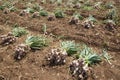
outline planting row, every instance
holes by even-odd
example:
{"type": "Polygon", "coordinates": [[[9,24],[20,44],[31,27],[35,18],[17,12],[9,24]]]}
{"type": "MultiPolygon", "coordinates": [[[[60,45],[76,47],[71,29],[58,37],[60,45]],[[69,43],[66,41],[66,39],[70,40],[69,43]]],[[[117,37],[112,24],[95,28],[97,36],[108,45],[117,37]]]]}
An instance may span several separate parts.
{"type": "MultiPolygon", "coordinates": [[[[66,62],[66,57],[73,56],[75,60],[72,61],[69,67],[70,71],[70,72],[76,79],[81,80],[86,80],[91,69],[91,65],[97,64],[98,63],[105,59],[106,60],[111,64],[110,61],[111,58],[104,49],[101,54],[99,54],[95,52],[90,48],[84,44],[80,44],[76,43],[73,41],[61,41],[59,47],[57,47],[53,49],[49,52],[48,53],[45,57],[46,64],[48,64],[50,66],[64,65],[66,62]]],[[[15,47],[14,54],[14,59],[17,61],[19,61],[23,59],[30,51],[31,50],[39,50],[46,46],[49,46],[49,39],[44,35],[42,36],[28,36],[25,41],[24,43],[19,44],[15,47]]],[[[15,43],[17,39],[18,38],[19,38],[23,35],[28,34],[29,32],[23,28],[19,27],[15,27],[13,30],[6,35],[1,35],[1,40],[0,44],[3,46],[4,46],[15,43]]]]}
{"type": "MultiPolygon", "coordinates": [[[[57,19],[55,18],[61,18],[68,17],[67,13],[72,12],[72,16],[68,22],[70,25],[73,24],[77,25],[81,25],[86,28],[88,29],[90,28],[94,28],[96,23],[99,23],[99,21],[92,16],[92,14],[90,15],[89,13],[89,17],[85,17],[80,14],[79,10],[83,10],[81,9],[85,8],[85,10],[89,9],[89,8],[101,10],[105,10],[107,11],[105,15],[102,15],[103,19],[103,23],[104,23],[107,25],[104,27],[111,31],[112,29],[113,31],[116,27],[118,16],[117,15],[116,7],[111,3],[104,4],[103,2],[97,2],[93,5],[94,4],[88,1],[90,0],[83,1],[85,0],[79,0],[81,1],[77,0],[70,1],[72,0],[68,1],[68,3],[73,7],[68,9],[64,8],[64,9],[57,8],[54,12],[50,12],[46,10],[41,6],[40,5],[40,4],[30,2],[25,4],[27,6],[26,8],[22,10],[18,9],[14,6],[15,4],[14,2],[14,4],[7,2],[3,2],[3,5],[0,6],[0,8],[5,14],[9,14],[11,12],[19,11],[19,15],[22,16],[30,16],[30,14],[32,14],[31,18],[40,18],[40,16],[48,16],[47,20],[49,21],[53,21],[57,19]],[[77,7],[77,9],[73,9],[75,8],[77,7]],[[82,22],[81,24],[81,20],[83,20],[82,22]],[[103,9],[104,8],[106,9],[103,9]]],[[[57,0],[57,4],[58,3],[62,4],[62,0],[57,0]]],[[[44,1],[44,0],[40,2],[44,3],[47,3],[46,0],[44,1]]],[[[52,4],[56,3],[56,1],[52,1],[52,4]]]]}

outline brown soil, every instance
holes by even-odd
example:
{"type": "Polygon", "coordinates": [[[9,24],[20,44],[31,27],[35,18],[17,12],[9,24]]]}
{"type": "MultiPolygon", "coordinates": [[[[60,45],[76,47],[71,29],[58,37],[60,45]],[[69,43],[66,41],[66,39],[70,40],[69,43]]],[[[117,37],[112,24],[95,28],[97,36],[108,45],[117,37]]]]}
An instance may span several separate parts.
{"type": "MultiPolygon", "coordinates": [[[[69,66],[70,62],[74,59],[72,57],[68,57],[65,65],[59,66],[50,67],[45,65],[45,56],[47,55],[51,48],[58,46],[60,40],[74,40],[79,43],[83,43],[87,44],[98,52],[100,52],[103,48],[107,49],[109,54],[112,56],[111,65],[105,61],[99,64],[92,67],[93,69],[93,73],[88,80],[119,80],[120,78],[120,60],[119,62],[120,56],[120,26],[117,26],[113,31],[109,31],[106,29],[104,24],[98,23],[94,28],[88,29],[83,28],[81,25],[69,25],[68,23],[71,16],[72,15],[67,15],[66,17],[61,19],[57,19],[54,21],[47,21],[47,17],[34,18],[30,18],[31,14],[27,16],[19,16],[19,11],[17,12],[11,12],[8,14],[4,14],[3,11],[0,11],[0,35],[5,34],[6,34],[11,31],[13,27],[12,26],[17,23],[19,26],[24,27],[30,31],[30,33],[37,35],[38,34],[43,34],[41,27],[45,22],[48,26],[47,31],[49,35],[51,33],[56,36],[51,38],[54,40],[49,45],[49,47],[45,47],[44,49],[35,51],[36,52],[30,51],[24,59],[18,62],[17,62],[13,59],[14,51],[16,45],[24,42],[26,38],[26,36],[21,36],[23,37],[18,38],[16,43],[6,46],[0,46],[0,80],[73,80],[73,78],[69,72],[69,66]]],[[[87,12],[87,13],[83,11],[81,14],[86,17],[90,14],[94,14],[98,20],[101,20],[103,16],[101,15],[97,16],[95,11],[91,12],[87,12]]],[[[55,5],[51,5],[47,3],[46,5],[40,4],[45,7],[45,9],[51,12],[54,11],[54,6],[57,6],[55,5]]],[[[118,9],[118,11],[120,11],[119,0],[114,0],[115,4],[118,9]]],[[[25,7],[23,3],[17,3],[16,6],[21,9],[25,7]]]]}

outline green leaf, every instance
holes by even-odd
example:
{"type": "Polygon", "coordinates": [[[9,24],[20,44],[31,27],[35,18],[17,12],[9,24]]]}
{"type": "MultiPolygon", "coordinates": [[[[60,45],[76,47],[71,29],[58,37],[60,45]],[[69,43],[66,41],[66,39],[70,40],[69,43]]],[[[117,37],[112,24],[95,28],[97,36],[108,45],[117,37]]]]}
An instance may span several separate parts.
{"type": "Polygon", "coordinates": [[[5,7],[4,6],[0,6],[0,10],[4,10],[5,7]]]}
{"type": "Polygon", "coordinates": [[[65,16],[63,11],[62,10],[58,10],[54,12],[56,13],[55,14],[56,18],[64,18],[64,16],[65,16]]]}
{"type": "Polygon", "coordinates": [[[34,13],[35,11],[35,10],[31,8],[28,8],[24,10],[28,13],[34,13]]]}
{"type": "Polygon", "coordinates": [[[113,58],[109,55],[108,54],[105,50],[103,50],[103,54],[101,56],[110,64],[111,64],[110,59],[113,58]]]}
{"type": "Polygon", "coordinates": [[[97,20],[91,15],[89,15],[88,20],[91,21],[96,22],[97,20]]]}
{"type": "Polygon", "coordinates": [[[48,41],[45,37],[41,36],[30,36],[25,40],[27,41],[25,41],[27,45],[28,45],[33,49],[41,49],[43,47],[48,45],[48,41]]]}
{"type": "Polygon", "coordinates": [[[67,52],[69,56],[76,53],[78,49],[77,46],[74,41],[63,41],[62,43],[61,41],[60,47],[67,52]]]}
{"type": "Polygon", "coordinates": [[[42,10],[38,13],[42,16],[48,16],[48,12],[44,10],[42,10]]]}
{"type": "Polygon", "coordinates": [[[27,30],[26,30],[23,28],[19,27],[15,27],[12,31],[12,33],[15,37],[19,37],[28,33],[27,30]]]}
{"type": "Polygon", "coordinates": [[[88,47],[85,45],[84,44],[84,49],[81,50],[77,56],[77,58],[81,58],[86,61],[84,62],[89,65],[90,65],[101,62],[101,57],[92,51],[92,49],[88,47]]]}

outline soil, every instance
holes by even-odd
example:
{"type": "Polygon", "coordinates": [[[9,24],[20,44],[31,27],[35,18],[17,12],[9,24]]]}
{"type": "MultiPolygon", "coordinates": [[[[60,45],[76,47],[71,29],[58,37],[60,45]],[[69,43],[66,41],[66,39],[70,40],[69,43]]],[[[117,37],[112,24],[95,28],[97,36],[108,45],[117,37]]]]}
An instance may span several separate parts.
{"type": "MultiPolygon", "coordinates": [[[[53,21],[48,21],[46,17],[32,18],[31,17],[32,14],[28,14],[27,16],[19,16],[20,11],[12,12],[8,13],[10,14],[4,14],[2,10],[0,10],[0,35],[6,34],[12,30],[13,29],[13,25],[17,24],[20,26],[25,28],[30,31],[30,33],[34,35],[43,34],[42,29],[42,25],[45,23],[47,26],[47,33],[49,34],[53,34],[52,39],[53,41],[48,45],[50,46],[43,48],[45,49],[34,51],[29,51],[29,53],[23,60],[16,62],[13,58],[15,46],[17,46],[17,44],[23,43],[25,40],[27,36],[26,35],[19,38],[17,38],[17,42],[16,43],[5,46],[0,46],[0,80],[74,80],[74,79],[69,72],[69,65],[74,58],[70,57],[67,57],[67,61],[65,65],[50,67],[46,65],[45,64],[45,57],[49,52],[51,48],[58,47],[61,40],[75,40],[77,44],[78,43],[84,43],[88,45],[93,48],[96,52],[100,52],[104,48],[108,50],[108,55],[109,53],[112,57],[111,62],[112,64],[107,63],[109,62],[104,61],[99,64],[92,66],[93,72],[93,73],[89,78],[88,80],[119,80],[120,78],[120,60],[119,62],[120,56],[120,27],[118,23],[117,27],[114,30],[110,31],[105,28],[105,24],[97,23],[95,27],[94,28],[86,29],[80,25],[69,25],[68,23],[70,19],[71,15],[66,15],[65,18],[56,19],[53,21]]],[[[90,12],[84,11],[79,12],[85,17],[89,16],[89,14],[93,14],[97,19],[98,20],[102,21],[103,17],[103,15],[98,15],[99,11],[98,14],[95,10],[90,12]]],[[[46,8],[46,10],[51,12],[55,10],[55,5],[49,4],[51,3],[41,4],[40,1],[38,0],[35,1],[39,3],[46,8]]],[[[16,2],[15,6],[21,10],[25,8],[25,4],[21,0],[20,2],[16,2]]],[[[115,2],[115,6],[117,7],[119,13],[120,11],[120,4],[119,0],[111,0],[115,2]]],[[[109,0],[100,0],[101,1],[103,1],[107,2],[109,0]]],[[[96,1],[100,1],[99,0],[94,0],[96,1]]]]}

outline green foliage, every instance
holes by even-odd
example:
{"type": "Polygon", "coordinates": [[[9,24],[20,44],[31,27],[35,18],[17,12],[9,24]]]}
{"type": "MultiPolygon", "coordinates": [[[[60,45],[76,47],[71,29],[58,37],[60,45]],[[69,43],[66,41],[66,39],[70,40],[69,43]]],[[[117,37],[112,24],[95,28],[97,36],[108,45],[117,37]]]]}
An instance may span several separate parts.
{"type": "Polygon", "coordinates": [[[29,45],[31,49],[41,49],[43,47],[48,45],[48,40],[43,36],[30,36],[25,40],[27,41],[25,41],[27,45],[29,45]]]}
{"type": "Polygon", "coordinates": [[[64,18],[64,16],[65,16],[63,11],[61,10],[56,10],[55,13],[56,18],[64,18]]]}
{"type": "Polygon", "coordinates": [[[85,10],[89,11],[93,9],[93,7],[89,6],[85,6],[84,5],[83,10],[85,10]]]}
{"type": "Polygon", "coordinates": [[[49,3],[53,3],[57,0],[48,0],[51,2],[49,3]]]}
{"type": "Polygon", "coordinates": [[[101,2],[97,2],[94,4],[94,8],[98,8],[101,9],[102,7],[102,2],[100,1],[101,2]]]}
{"type": "Polygon", "coordinates": [[[92,51],[92,49],[88,47],[85,45],[84,44],[84,49],[80,51],[80,52],[77,56],[77,58],[82,58],[85,62],[86,64],[90,65],[101,62],[101,57],[92,51]]]}
{"type": "Polygon", "coordinates": [[[84,5],[88,6],[92,6],[92,4],[91,0],[81,0],[84,1],[84,5]]]}
{"type": "Polygon", "coordinates": [[[26,10],[25,8],[25,12],[30,13],[34,13],[35,11],[35,10],[31,8],[27,8],[26,10]]]}
{"type": "Polygon", "coordinates": [[[43,4],[46,4],[47,1],[45,0],[41,0],[42,5],[43,4]]]}
{"type": "Polygon", "coordinates": [[[69,56],[76,53],[78,49],[77,46],[74,41],[63,41],[63,43],[62,41],[60,45],[62,49],[66,51],[69,56]]]}
{"type": "Polygon", "coordinates": [[[38,13],[42,16],[48,16],[48,12],[44,10],[42,10],[38,13]]]}
{"type": "Polygon", "coordinates": [[[10,2],[5,2],[4,4],[0,6],[0,10],[4,10],[6,8],[10,9],[14,7],[10,2]]]}
{"type": "Polygon", "coordinates": [[[1,6],[8,8],[12,7],[14,5],[10,2],[6,2],[1,6]]]}
{"type": "Polygon", "coordinates": [[[42,9],[42,7],[37,3],[35,4],[34,4],[32,8],[36,11],[38,11],[42,9]]]}
{"type": "Polygon", "coordinates": [[[103,52],[101,56],[102,57],[110,64],[111,64],[110,60],[112,57],[108,55],[108,54],[104,49],[103,52]]]}
{"type": "Polygon", "coordinates": [[[106,17],[107,19],[111,19],[111,20],[115,19],[115,18],[117,14],[116,15],[116,10],[114,9],[110,9],[107,14],[106,17]]]}
{"type": "Polygon", "coordinates": [[[15,37],[19,37],[28,33],[27,30],[26,30],[23,28],[19,27],[15,27],[12,31],[12,33],[15,37]]]}
{"type": "Polygon", "coordinates": [[[114,8],[114,6],[112,2],[108,2],[110,3],[106,3],[105,8],[110,9],[114,8]]]}
{"type": "Polygon", "coordinates": [[[83,20],[84,17],[77,13],[72,16],[75,16],[77,18],[79,18],[79,20],[83,20]]]}
{"type": "Polygon", "coordinates": [[[13,12],[17,10],[18,9],[14,7],[16,6],[13,6],[8,9],[12,12],[13,12]]]}
{"type": "Polygon", "coordinates": [[[4,10],[5,6],[1,5],[0,8],[0,10],[4,10]]]}
{"type": "Polygon", "coordinates": [[[62,0],[57,0],[57,4],[60,5],[62,4],[62,0]]]}
{"type": "Polygon", "coordinates": [[[109,23],[113,23],[111,24],[116,25],[116,23],[112,20],[109,19],[104,21],[105,24],[109,23]]]}
{"type": "Polygon", "coordinates": [[[91,21],[96,22],[97,20],[91,15],[89,15],[88,20],[91,21]]]}
{"type": "Polygon", "coordinates": [[[43,23],[42,30],[44,33],[44,35],[47,31],[47,26],[48,25],[44,24],[43,23]]]}
{"type": "Polygon", "coordinates": [[[89,11],[92,10],[93,10],[93,6],[91,5],[92,3],[91,4],[89,0],[87,2],[86,0],[83,6],[82,4],[82,9],[85,10],[89,11]]]}

